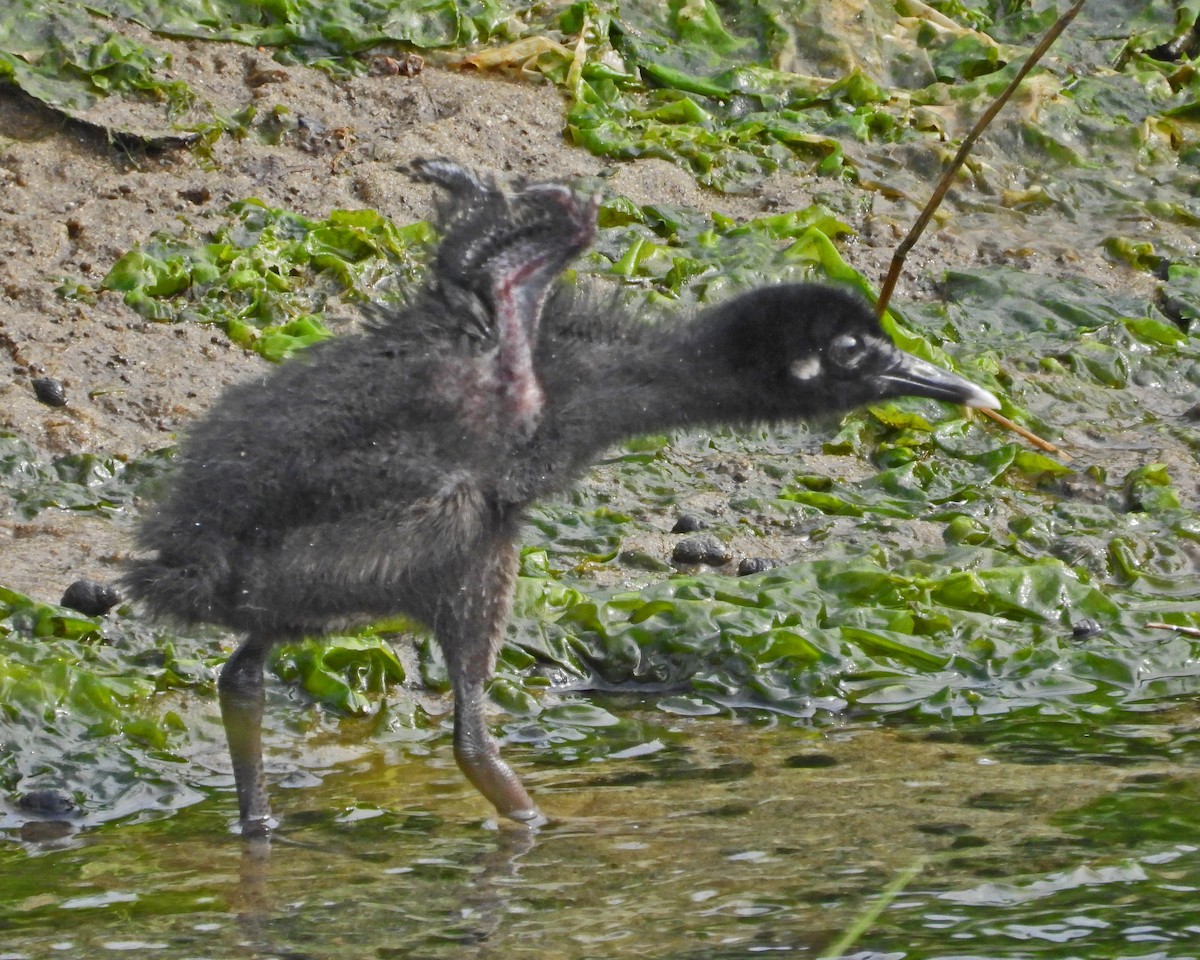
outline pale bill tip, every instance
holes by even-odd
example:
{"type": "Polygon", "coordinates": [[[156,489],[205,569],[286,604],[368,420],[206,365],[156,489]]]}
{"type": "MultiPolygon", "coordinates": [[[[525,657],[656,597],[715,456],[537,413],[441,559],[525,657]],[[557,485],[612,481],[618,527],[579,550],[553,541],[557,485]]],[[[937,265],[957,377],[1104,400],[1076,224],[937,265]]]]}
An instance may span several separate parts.
{"type": "Polygon", "coordinates": [[[964,404],[970,408],[999,410],[1002,402],[992,393],[975,384],[971,383],[971,391],[964,404]]]}

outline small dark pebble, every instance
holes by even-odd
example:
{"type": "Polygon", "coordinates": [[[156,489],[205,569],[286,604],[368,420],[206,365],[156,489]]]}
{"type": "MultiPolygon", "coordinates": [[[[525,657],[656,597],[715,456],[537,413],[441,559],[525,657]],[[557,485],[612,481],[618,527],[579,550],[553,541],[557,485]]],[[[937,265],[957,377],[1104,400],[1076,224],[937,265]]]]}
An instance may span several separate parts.
{"type": "Polygon", "coordinates": [[[1171,774],[1163,772],[1151,772],[1133,775],[1123,779],[1123,783],[1150,784],[1158,784],[1171,782],[1173,778],[1171,774]]]}
{"type": "Polygon", "coordinates": [[[37,820],[24,823],[21,827],[19,833],[20,838],[23,842],[43,844],[50,843],[69,837],[76,831],[76,827],[69,822],[58,820],[37,820]]]}
{"type": "Polygon", "coordinates": [[[827,754],[821,753],[805,753],[791,756],[784,759],[783,766],[790,768],[815,769],[832,767],[838,765],[837,759],[827,754]]]}
{"type": "Polygon", "coordinates": [[[776,567],[776,561],[767,558],[759,557],[746,557],[739,562],[737,572],[739,576],[747,576],[763,572],[776,567]]]}
{"type": "Polygon", "coordinates": [[[731,550],[719,540],[711,536],[688,537],[675,545],[672,555],[674,561],[681,564],[704,564],[712,566],[721,566],[731,561],[733,556],[731,550]]]}
{"type": "Polygon", "coordinates": [[[964,805],[973,809],[1000,811],[1012,811],[1026,809],[1035,801],[1034,794],[1024,791],[986,791],[969,797],[964,805]]]}
{"type": "Polygon", "coordinates": [[[180,198],[195,205],[201,205],[210,201],[212,197],[211,189],[205,187],[190,188],[179,191],[180,198]]]}
{"type": "Polygon", "coordinates": [[[700,516],[693,514],[681,514],[670,532],[675,533],[692,533],[707,529],[708,523],[700,516]]]}
{"type": "Polygon", "coordinates": [[[60,601],[60,605],[90,616],[99,616],[106,613],[120,602],[121,598],[115,588],[108,584],[99,583],[81,578],[68,586],[60,601]]]}
{"type": "Polygon", "coordinates": [[[1103,627],[1099,622],[1092,618],[1083,618],[1076,622],[1072,626],[1072,636],[1078,639],[1085,639],[1094,637],[1103,633],[1103,627]]]}
{"type": "Polygon", "coordinates": [[[35,378],[32,382],[35,395],[40,402],[49,406],[56,407],[65,406],[67,402],[65,389],[62,383],[54,378],[46,377],[42,378],[35,378]]]}
{"type": "Polygon", "coordinates": [[[734,801],[715,808],[698,812],[699,816],[718,818],[742,818],[753,812],[753,805],[745,801],[734,801]]]}
{"type": "Polygon", "coordinates": [[[59,790],[46,788],[31,790],[20,795],[17,801],[17,805],[22,811],[44,817],[60,817],[74,811],[76,805],[72,798],[59,790]]]}
{"type": "Polygon", "coordinates": [[[948,836],[955,837],[969,834],[975,828],[966,823],[946,822],[932,822],[915,825],[917,831],[930,836],[948,836]]]}

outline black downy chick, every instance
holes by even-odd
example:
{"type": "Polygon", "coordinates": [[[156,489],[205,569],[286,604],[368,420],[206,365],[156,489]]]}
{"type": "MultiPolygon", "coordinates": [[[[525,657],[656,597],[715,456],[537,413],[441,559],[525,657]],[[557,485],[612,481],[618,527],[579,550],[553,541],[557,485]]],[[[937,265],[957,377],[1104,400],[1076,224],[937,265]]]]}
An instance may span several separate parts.
{"type": "Polygon", "coordinates": [[[123,586],[155,616],[222,625],[247,635],[219,676],[221,710],[232,756],[243,834],[266,834],[271,821],[261,751],[264,659],[273,644],[402,613],[428,625],[444,653],[455,698],[454,753],[461,770],[503,816],[535,826],[545,820],[487,731],[483,697],[510,610],[522,513],[533,501],[566,488],[607,447],[630,436],[679,428],[776,422],[837,413],[889,397],[916,395],[979,407],[998,407],[997,398],[968,381],[896,349],[863,302],[843,292],[818,285],[778,285],[748,292],[688,319],[652,324],[550,288],[556,277],[592,240],[597,201],[558,184],[532,184],[510,193],[445,159],[415,162],[413,175],[444,188],[443,238],[430,279],[408,307],[375,309],[367,330],[320,344],[268,374],[229,390],[185,438],[170,492],[140,527],[138,544],[148,556],[132,562],[123,586]]]}

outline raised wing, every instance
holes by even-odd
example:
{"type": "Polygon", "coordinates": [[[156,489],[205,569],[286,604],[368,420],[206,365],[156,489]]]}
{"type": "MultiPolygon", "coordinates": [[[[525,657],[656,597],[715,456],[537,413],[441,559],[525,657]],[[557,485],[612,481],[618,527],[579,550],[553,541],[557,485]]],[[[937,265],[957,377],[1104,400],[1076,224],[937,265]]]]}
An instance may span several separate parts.
{"type": "Polygon", "coordinates": [[[431,282],[450,308],[446,314],[464,335],[496,346],[494,372],[501,397],[513,424],[526,430],[536,424],[543,400],[533,363],[534,347],[546,297],[553,279],[590,243],[594,235],[598,196],[584,197],[565,185],[554,183],[529,184],[509,193],[454,162],[444,159],[415,160],[410,169],[414,178],[442,186],[447,198],[440,211],[443,234],[431,282]]]}

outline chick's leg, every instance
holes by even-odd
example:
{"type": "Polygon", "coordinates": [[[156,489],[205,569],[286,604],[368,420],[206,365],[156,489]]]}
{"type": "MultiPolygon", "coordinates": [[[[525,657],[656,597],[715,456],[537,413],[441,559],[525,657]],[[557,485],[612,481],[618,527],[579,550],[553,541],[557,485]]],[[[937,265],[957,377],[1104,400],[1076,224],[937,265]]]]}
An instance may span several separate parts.
{"type": "Polygon", "coordinates": [[[263,836],[269,833],[271,816],[262,755],[261,732],[264,698],[263,664],[272,641],[257,635],[251,635],[237,649],[222,668],[218,684],[222,717],[233,766],[243,837],[263,836]]]}
{"type": "Polygon", "coordinates": [[[530,826],[539,826],[547,821],[529,796],[516,773],[501,758],[498,747],[487,728],[484,709],[484,685],[493,673],[496,655],[510,611],[517,564],[516,549],[507,542],[492,553],[484,577],[474,578],[461,590],[453,610],[447,609],[439,620],[437,635],[447,659],[455,700],[454,752],[457,763],[468,780],[506,817],[530,826]]]}

